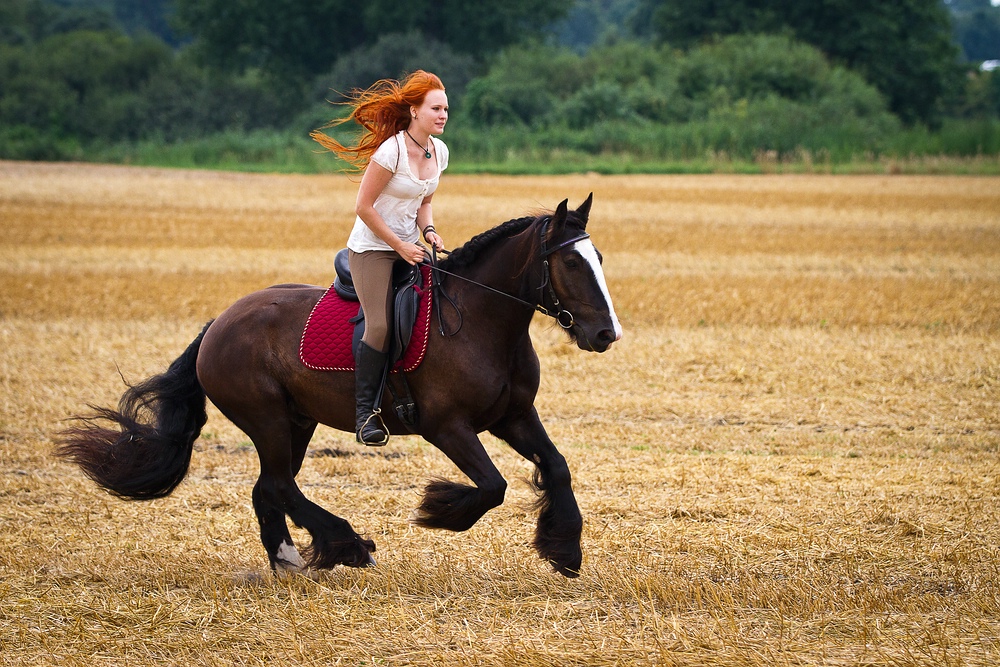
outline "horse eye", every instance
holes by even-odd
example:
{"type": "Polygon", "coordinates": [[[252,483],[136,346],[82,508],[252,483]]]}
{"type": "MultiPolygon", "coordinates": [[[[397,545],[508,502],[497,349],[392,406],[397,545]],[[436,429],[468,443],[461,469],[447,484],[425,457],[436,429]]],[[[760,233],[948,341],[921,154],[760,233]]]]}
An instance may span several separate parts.
{"type": "Polygon", "coordinates": [[[575,269],[578,267],[578,263],[576,259],[570,258],[572,259],[567,259],[565,262],[566,267],[570,269],[575,269]]]}

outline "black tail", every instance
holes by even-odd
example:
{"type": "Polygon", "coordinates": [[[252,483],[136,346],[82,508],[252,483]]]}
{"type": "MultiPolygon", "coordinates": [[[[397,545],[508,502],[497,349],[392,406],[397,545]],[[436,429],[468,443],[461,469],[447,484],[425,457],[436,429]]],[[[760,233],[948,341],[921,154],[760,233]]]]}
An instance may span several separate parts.
{"type": "Polygon", "coordinates": [[[209,323],[181,356],[172,363],[167,371],[128,388],[121,398],[117,410],[93,407],[95,415],[74,418],[82,424],[62,432],[57,454],[78,464],[87,476],[112,493],[125,499],[148,500],[169,495],[186,476],[194,443],[207,419],[205,394],[196,376],[196,361],[201,343],[209,323]]]}

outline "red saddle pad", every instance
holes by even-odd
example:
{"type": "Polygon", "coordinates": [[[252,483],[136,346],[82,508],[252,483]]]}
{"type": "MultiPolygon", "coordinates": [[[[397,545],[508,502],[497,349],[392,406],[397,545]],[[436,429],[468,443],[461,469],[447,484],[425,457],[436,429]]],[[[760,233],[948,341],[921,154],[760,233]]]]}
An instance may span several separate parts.
{"type": "MultiPolygon", "coordinates": [[[[313,309],[306,324],[300,343],[300,359],[308,368],[326,371],[354,371],[354,359],[352,348],[354,324],[349,321],[358,314],[359,306],[357,302],[345,300],[338,295],[331,285],[313,309]]],[[[403,371],[408,372],[417,368],[425,356],[430,330],[431,295],[429,267],[422,266],[424,288],[410,287],[420,293],[420,305],[411,338],[402,358],[394,365],[393,372],[403,371]]]]}

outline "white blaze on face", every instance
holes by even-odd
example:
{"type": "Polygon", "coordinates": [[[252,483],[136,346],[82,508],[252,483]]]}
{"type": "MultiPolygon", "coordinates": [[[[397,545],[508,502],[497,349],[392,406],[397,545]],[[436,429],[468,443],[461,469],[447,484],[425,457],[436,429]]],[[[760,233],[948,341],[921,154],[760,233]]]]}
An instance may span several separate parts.
{"type": "Polygon", "coordinates": [[[615,312],[600,260],[596,249],[592,242],[588,239],[584,239],[574,244],[573,249],[589,264],[607,304],[607,308],[612,320],[615,334],[615,341],[620,340],[622,336],[623,330],[615,312]]]}

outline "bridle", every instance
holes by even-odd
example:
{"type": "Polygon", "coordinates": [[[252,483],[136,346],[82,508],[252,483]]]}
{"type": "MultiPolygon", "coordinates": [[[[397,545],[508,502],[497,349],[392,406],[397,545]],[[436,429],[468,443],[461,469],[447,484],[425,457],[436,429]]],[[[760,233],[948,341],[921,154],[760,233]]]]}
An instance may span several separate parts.
{"type": "MultiPolygon", "coordinates": [[[[540,303],[534,304],[515,296],[489,286],[437,267],[436,251],[432,245],[430,267],[433,273],[441,273],[480,287],[517,302],[540,313],[554,318],[561,328],[568,330],[576,324],[573,314],[562,306],[552,284],[549,257],[553,254],[580,241],[590,238],[589,233],[583,232],[550,248],[546,245],[546,235],[552,216],[547,216],[541,226],[540,237],[540,256],[543,266],[543,279],[536,291],[541,292],[547,288],[554,309],[547,308],[540,303]]],[[[440,280],[434,279],[433,286],[438,312],[439,331],[443,337],[445,333],[440,309],[441,303],[440,295],[445,297],[459,315],[460,321],[458,329],[450,335],[456,335],[461,328],[461,313],[452,299],[440,290],[440,280]]]]}
{"type": "Polygon", "coordinates": [[[584,232],[551,248],[546,249],[546,234],[551,218],[550,216],[541,227],[541,233],[540,237],[541,249],[540,256],[543,260],[543,281],[537,291],[541,291],[547,287],[551,299],[556,311],[555,313],[545,308],[540,304],[536,305],[535,309],[544,314],[553,317],[563,329],[570,329],[575,323],[572,313],[562,307],[551,281],[551,275],[548,257],[559,250],[591,237],[588,233],[584,232]],[[563,315],[568,316],[568,320],[564,322],[563,315]]]}

